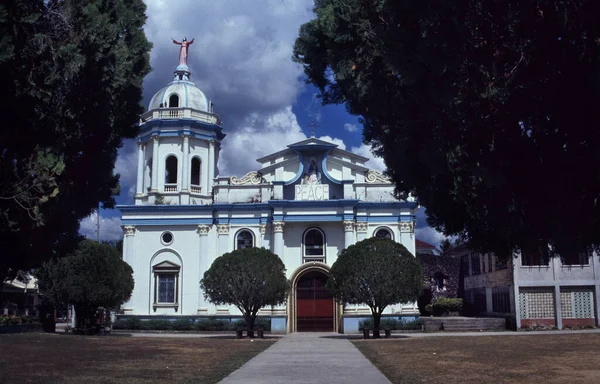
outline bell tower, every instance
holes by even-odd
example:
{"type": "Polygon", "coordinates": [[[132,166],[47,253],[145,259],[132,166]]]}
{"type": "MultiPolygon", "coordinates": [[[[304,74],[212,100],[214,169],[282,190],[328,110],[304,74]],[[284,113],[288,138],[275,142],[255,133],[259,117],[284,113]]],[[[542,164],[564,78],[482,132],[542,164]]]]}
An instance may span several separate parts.
{"type": "Polygon", "coordinates": [[[212,189],[217,170],[218,153],[220,149],[221,141],[226,135],[222,133],[221,120],[213,109],[212,104],[198,87],[190,80],[191,72],[187,64],[187,54],[193,39],[189,42],[184,38],[182,42],[172,41],[180,46],[179,63],[174,72],[175,78],[152,97],[147,112],[142,115],[140,125],[140,134],[137,139],[138,149],[137,181],[135,199],[135,205],[153,204],[188,205],[213,204],[212,189]]]}

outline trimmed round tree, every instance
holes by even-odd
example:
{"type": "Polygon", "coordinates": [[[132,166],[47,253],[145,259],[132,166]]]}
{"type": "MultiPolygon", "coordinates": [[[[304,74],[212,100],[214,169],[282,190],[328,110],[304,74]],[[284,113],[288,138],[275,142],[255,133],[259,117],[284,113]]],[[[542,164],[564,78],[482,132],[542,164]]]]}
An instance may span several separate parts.
{"type": "Polygon", "coordinates": [[[392,304],[411,302],[417,299],[422,289],[422,270],[418,261],[403,245],[388,239],[369,238],[350,246],[343,250],[331,269],[327,287],[335,298],[345,303],[352,304],[367,304],[371,310],[374,324],[374,337],[379,337],[379,329],[381,316],[386,307],[392,304]]]}
{"type": "Polygon", "coordinates": [[[246,248],[224,254],[216,259],[211,266],[205,273],[200,285],[204,292],[204,297],[214,304],[219,305],[227,304],[236,306],[242,313],[248,327],[248,336],[253,336],[254,324],[258,311],[265,306],[272,306],[284,303],[286,299],[289,285],[286,275],[285,265],[279,257],[265,248],[246,248]]]}
{"type": "Polygon", "coordinates": [[[119,250],[112,245],[102,244],[89,240],[83,240],[79,244],[77,249],[73,255],[58,259],[54,259],[45,263],[42,268],[36,271],[40,291],[44,294],[44,298],[58,308],[63,309],[72,304],[75,309],[77,328],[88,329],[95,325],[95,315],[99,307],[111,309],[116,309],[129,298],[134,287],[133,272],[132,267],[122,260],[119,250]]]}

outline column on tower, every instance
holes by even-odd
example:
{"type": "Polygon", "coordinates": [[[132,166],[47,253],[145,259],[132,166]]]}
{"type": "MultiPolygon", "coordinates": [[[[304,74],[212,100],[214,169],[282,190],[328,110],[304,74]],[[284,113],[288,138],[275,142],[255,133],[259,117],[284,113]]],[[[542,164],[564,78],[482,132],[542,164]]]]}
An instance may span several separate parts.
{"type": "Polygon", "coordinates": [[[151,188],[152,192],[158,192],[158,168],[159,146],[159,139],[158,135],[152,136],[153,144],[152,167],[151,188]]]}
{"type": "Polygon", "coordinates": [[[209,194],[212,184],[214,182],[215,160],[215,142],[216,141],[213,140],[209,141],[209,153],[208,166],[209,164],[208,171],[208,179],[207,190],[206,194],[209,194]]]}
{"type": "Polygon", "coordinates": [[[189,190],[189,151],[190,146],[189,143],[189,135],[185,134],[183,138],[183,148],[182,171],[182,183],[181,190],[185,192],[189,190]]]}
{"type": "Polygon", "coordinates": [[[141,196],[143,193],[143,177],[144,155],[144,150],[145,144],[138,142],[138,156],[137,175],[136,192],[136,196],[141,196]]]}

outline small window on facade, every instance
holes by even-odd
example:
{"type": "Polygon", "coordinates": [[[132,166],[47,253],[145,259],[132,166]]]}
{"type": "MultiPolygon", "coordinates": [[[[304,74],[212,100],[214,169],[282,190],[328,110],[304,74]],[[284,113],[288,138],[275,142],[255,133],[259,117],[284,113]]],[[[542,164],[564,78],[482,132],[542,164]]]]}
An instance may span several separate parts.
{"type": "Polygon", "coordinates": [[[176,184],[177,182],[177,170],[178,162],[176,157],[174,156],[168,156],[166,160],[165,183],[170,184],[176,184]]]}
{"type": "Polygon", "coordinates": [[[492,253],[488,253],[487,256],[487,272],[493,272],[493,255],[492,253]]]}
{"type": "Polygon", "coordinates": [[[200,185],[200,181],[201,163],[199,158],[198,157],[194,157],[191,162],[191,168],[190,181],[191,185],[195,186],[199,186],[200,185]]]}
{"type": "Polygon", "coordinates": [[[589,261],[590,255],[588,252],[572,252],[561,258],[561,261],[563,265],[571,266],[574,265],[589,265],[589,261]]]}
{"type": "Polygon", "coordinates": [[[171,108],[175,108],[179,107],[179,99],[178,95],[174,94],[169,97],[169,107],[171,108]]]}
{"type": "Polygon", "coordinates": [[[314,228],[306,231],[304,235],[303,247],[304,249],[304,262],[314,261],[325,262],[325,238],[323,232],[318,229],[314,228]]]}
{"type": "Polygon", "coordinates": [[[175,303],[175,274],[171,273],[162,273],[158,275],[158,303],[175,303]]]}
{"type": "Polygon", "coordinates": [[[506,258],[499,257],[501,256],[494,255],[495,261],[495,268],[496,270],[500,270],[507,269],[508,267],[508,260],[506,260],[506,258]]]}
{"type": "Polygon", "coordinates": [[[254,242],[253,235],[250,230],[243,230],[239,231],[236,237],[236,249],[241,249],[250,248],[254,246],[254,242]]]}
{"type": "Polygon", "coordinates": [[[481,271],[480,254],[476,253],[472,253],[471,258],[471,263],[472,275],[477,275],[481,274],[481,271]]]}
{"type": "Polygon", "coordinates": [[[160,307],[165,307],[174,308],[176,312],[179,306],[178,302],[179,290],[179,279],[181,267],[169,261],[165,261],[157,265],[153,266],[154,282],[154,302],[153,307],[155,311],[160,307]]]}
{"type": "Polygon", "coordinates": [[[528,251],[521,251],[521,261],[523,266],[548,266],[550,258],[548,246],[540,246],[539,248],[534,250],[528,251]]]}
{"type": "Polygon", "coordinates": [[[164,232],[161,236],[161,240],[164,245],[170,245],[173,241],[173,234],[170,232],[164,232]]]}
{"type": "Polygon", "coordinates": [[[382,229],[378,229],[375,234],[375,237],[379,239],[392,239],[392,235],[390,230],[386,228],[380,228],[382,229]]]}

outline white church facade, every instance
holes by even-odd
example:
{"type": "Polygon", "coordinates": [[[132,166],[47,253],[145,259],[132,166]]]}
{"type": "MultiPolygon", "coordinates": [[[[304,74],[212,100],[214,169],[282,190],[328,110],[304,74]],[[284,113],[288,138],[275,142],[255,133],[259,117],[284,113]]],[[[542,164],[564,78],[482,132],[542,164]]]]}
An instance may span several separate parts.
{"type": "MultiPolygon", "coordinates": [[[[414,200],[400,201],[393,196],[394,185],[379,172],[368,168],[367,158],[342,149],[332,143],[313,138],[283,146],[280,151],[257,159],[257,170],[240,177],[219,175],[218,166],[221,143],[225,138],[219,117],[206,97],[191,81],[188,66],[180,64],[175,72],[175,79],[155,94],[142,118],[138,146],[137,182],[134,205],[119,206],[124,232],[123,258],[133,267],[135,286],[132,296],[123,306],[123,314],[147,317],[202,317],[235,318],[241,314],[234,306],[215,306],[206,301],[198,283],[216,257],[239,248],[255,246],[268,248],[284,261],[292,287],[286,305],[264,308],[258,315],[270,317],[272,331],[287,332],[318,330],[338,331],[357,330],[358,319],[369,317],[368,307],[343,305],[330,298],[324,287],[331,266],[345,247],[372,236],[387,237],[402,244],[415,255],[415,216],[417,204],[414,200]]],[[[418,316],[416,302],[387,307],[385,316],[418,316]]]]}

